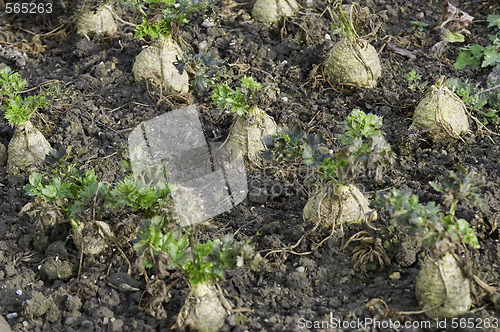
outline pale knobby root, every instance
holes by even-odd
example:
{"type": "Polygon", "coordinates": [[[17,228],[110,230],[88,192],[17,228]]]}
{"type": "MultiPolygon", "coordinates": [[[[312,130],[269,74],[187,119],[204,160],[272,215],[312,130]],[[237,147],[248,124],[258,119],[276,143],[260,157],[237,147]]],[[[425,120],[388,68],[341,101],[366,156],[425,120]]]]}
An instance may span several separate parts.
{"type": "Polygon", "coordinates": [[[228,315],[223,301],[221,292],[217,288],[215,284],[211,282],[204,282],[193,286],[187,298],[185,303],[178,316],[174,328],[183,331],[216,332],[223,326],[224,322],[228,315]]]}
{"type": "Polygon", "coordinates": [[[324,227],[334,229],[337,225],[361,223],[365,221],[374,221],[377,217],[377,212],[369,208],[369,203],[365,196],[360,192],[358,188],[353,185],[337,185],[329,183],[311,196],[309,198],[303,210],[303,217],[304,221],[314,224],[319,224],[324,227]]]}
{"type": "Polygon", "coordinates": [[[419,303],[427,315],[432,318],[447,318],[458,317],[466,313],[470,308],[472,303],[471,294],[470,280],[466,278],[454,256],[447,252],[444,256],[437,261],[428,256],[424,258],[421,269],[417,277],[415,291],[416,296],[419,303]]]}
{"type": "Polygon", "coordinates": [[[76,26],[77,34],[87,37],[95,34],[100,33],[112,34],[118,30],[118,27],[113,14],[113,8],[109,5],[103,5],[95,11],[88,8],[84,8],[77,21],[76,26]]]}
{"type": "Polygon", "coordinates": [[[255,106],[253,106],[248,113],[241,117],[238,117],[231,127],[228,139],[228,142],[234,144],[240,148],[243,156],[247,156],[248,160],[256,164],[260,164],[261,158],[260,153],[267,148],[264,141],[264,137],[277,133],[277,125],[273,118],[255,106]]]}
{"type": "Polygon", "coordinates": [[[289,17],[293,16],[298,12],[299,8],[298,3],[294,0],[257,0],[254,5],[252,12],[252,16],[256,21],[263,22],[275,22],[279,21],[281,17],[289,17]]]}
{"type": "Polygon", "coordinates": [[[96,221],[98,220],[83,222],[85,221],[70,220],[72,228],[73,241],[77,248],[84,254],[96,255],[99,254],[108,247],[108,242],[113,236],[113,235],[108,224],[102,221],[96,221]]]}
{"type": "Polygon", "coordinates": [[[20,125],[16,125],[13,136],[9,143],[8,150],[7,172],[10,174],[18,174],[22,172],[36,169],[37,166],[42,163],[46,156],[51,150],[51,146],[40,131],[34,127],[30,121],[28,121],[20,125]]]}
{"type": "Polygon", "coordinates": [[[30,202],[24,205],[18,215],[21,217],[24,216],[28,216],[36,227],[37,231],[44,233],[51,227],[64,223],[66,220],[57,201],[48,203],[44,198],[40,197],[36,197],[34,202],[30,202]]]}
{"type": "Polygon", "coordinates": [[[171,36],[166,37],[160,37],[151,45],[142,50],[135,60],[132,70],[135,81],[139,81],[146,80],[154,86],[173,90],[177,92],[184,93],[188,92],[189,88],[189,77],[185,70],[181,75],[173,64],[178,58],[182,58],[182,51],[178,44],[173,40],[171,36]]]}
{"type": "Polygon", "coordinates": [[[444,77],[437,86],[432,86],[416,107],[414,112],[412,126],[421,131],[430,133],[434,141],[447,142],[452,138],[464,140],[459,136],[470,132],[470,127],[468,119],[466,107],[457,95],[451,91],[444,85],[444,77]]]}
{"type": "Polygon", "coordinates": [[[358,39],[354,41],[349,38],[343,38],[333,46],[329,53],[327,58],[324,63],[324,71],[331,83],[335,83],[343,85],[372,88],[376,86],[378,80],[382,74],[382,70],[379,57],[375,48],[366,41],[362,39],[358,39]]]}
{"type": "Polygon", "coordinates": [[[0,166],[4,166],[6,162],[7,158],[7,150],[4,144],[0,143],[0,166]]]}

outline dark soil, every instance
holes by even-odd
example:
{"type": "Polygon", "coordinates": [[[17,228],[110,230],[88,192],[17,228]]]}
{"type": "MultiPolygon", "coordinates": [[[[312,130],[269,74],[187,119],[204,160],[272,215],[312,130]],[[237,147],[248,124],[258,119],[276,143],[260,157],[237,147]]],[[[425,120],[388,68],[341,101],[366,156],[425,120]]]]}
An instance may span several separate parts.
{"type": "MultiPolygon", "coordinates": [[[[454,44],[439,58],[432,57],[429,50],[440,39],[432,27],[441,21],[441,1],[372,0],[364,2],[373,14],[384,10],[386,23],[373,44],[380,52],[383,75],[375,89],[333,88],[317,74],[309,75],[322,62],[337,37],[331,34],[331,20],[324,1],[303,2],[303,15],[272,25],[260,24],[250,19],[251,3],[218,1],[220,18],[214,27],[204,28],[200,17],[181,27],[181,37],[197,51],[200,42],[231,66],[233,79],[247,74],[280,90],[264,110],[282,127],[300,126],[306,132],[320,134],[332,149],[336,149],[335,135],[341,131],[343,120],[354,107],[383,116],[385,133],[398,160],[379,184],[362,176],[356,184],[371,200],[378,191],[394,187],[413,190],[423,202],[443,200],[428,184],[459,163],[485,175],[486,185],[480,190],[485,202],[481,208],[459,207],[458,216],[467,219],[477,231],[482,249],[472,251],[475,274],[489,285],[499,286],[500,156],[500,137],[476,131],[465,137],[466,144],[437,145],[409,133],[412,112],[422,93],[407,89],[406,74],[413,68],[431,85],[443,75],[484,84],[491,68],[469,67],[461,72],[453,69],[459,46],[454,44]],[[416,53],[415,61],[391,52],[386,43],[390,41],[416,53]],[[430,25],[421,32],[412,29],[411,20],[420,20],[430,25]]],[[[410,236],[399,233],[389,226],[387,215],[381,213],[376,222],[341,230],[312,253],[301,255],[279,250],[293,245],[311,227],[302,220],[301,213],[307,198],[303,174],[271,166],[247,170],[250,191],[247,199],[231,211],[215,218],[207,234],[237,233],[236,239],[250,239],[261,252],[269,261],[260,273],[242,269],[227,273],[227,280],[221,284],[227,299],[239,310],[227,319],[222,331],[307,331],[303,324],[337,319],[348,322],[369,319],[416,323],[412,331],[437,330],[434,322],[432,328],[419,328],[418,321],[431,322],[420,310],[414,292],[420,250],[410,236]],[[343,243],[360,230],[381,238],[392,263],[381,270],[369,265],[366,273],[354,270],[351,261],[353,244],[342,251],[343,243]]],[[[56,1],[58,5],[52,14],[27,16],[0,14],[0,61],[17,71],[34,87],[52,80],[62,82],[63,92],[48,109],[38,112],[33,121],[55,149],[71,146],[75,158],[81,158],[85,169],[93,168],[102,181],[116,181],[125,175],[119,162],[126,156],[127,134],[139,124],[185,104],[187,100],[174,97],[133,81],[132,66],[134,58],[147,42],[133,39],[134,30],[130,25],[120,24],[120,32],[113,36],[96,36],[88,40],[75,34],[71,20],[77,9],[68,1],[56,1]]],[[[157,331],[170,328],[188,292],[187,283],[181,282],[172,287],[170,300],[161,303],[168,317],[158,318],[145,308],[154,295],[145,292],[147,284],[144,277],[128,272],[129,265],[120,251],[133,263],[136,255],[130,243],[94,257],[81,257],[64,227],[47,234],[37,233],[32,218],[18,216],[22,207],[33,200],[22,189],[28,175],[7,176],[5,165],[0,165],[0,313],[15,331],[157,331]],[[69,262],[73,269],[68,279],[49,281],[41,275],[40,265],[55,259],[69,262]]],[[[221,141],[226,138],[233,116],[212,107],[209,92],[193,93],[188,100],[197,104],[208,138],[221,141]]],[[[474,16],[467,43],[487,43],[486,15],[500,12],[498,1],[473,1],[455,0],[454,5],[474,16]]],[[[500,317],[500,309],[486,297],[478,296],[473,309],[462,317],[477,322],[500,317]]],[[[311,233],[294,251],[307,252],[331,231],[311,233]]],[[[126,22],[139,23],[137,12],[129,8],[115,8],[119,16],[126,22]]],[[[0,143],[7,146],[13,131],[2,117],[0,121],[0,143]]],[[[377,331],[396,331],[395,326],[350,326],[342,330],[377,331]]],[[[161,281],[168,285],[178,277],[173,275],[161,281]]],[[[499,132],[499,128],[489,124],[488,129],[499,132]]],[[[447,329],[453,330],[449,319],[447,329]]]]}

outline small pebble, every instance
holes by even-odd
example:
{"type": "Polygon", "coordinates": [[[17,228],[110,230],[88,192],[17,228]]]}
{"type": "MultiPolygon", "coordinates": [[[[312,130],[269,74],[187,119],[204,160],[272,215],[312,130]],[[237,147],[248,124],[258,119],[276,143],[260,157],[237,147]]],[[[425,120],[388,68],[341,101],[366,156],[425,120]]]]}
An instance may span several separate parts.
{"type": "Polygon", "coordinates": [[[288,100],[288,98],[287,97],[283,97],[280,99],[284,102],[287,102],[288,100]]]}
{"type": "Polygon", "coordinates": [[[11,313],[10,313],[6,315],[7,320],[8,319],[17,318],[18,316],[19,315],[15,312],[11,313]]]}
{"type": "Polygon", "coordinates": [[[300,266],[296,268],[296,271],[300,273],[304,273],[305,272],[305,268],[302,266],[300,266]]]}
{"type": "Polygon", "coordinates": [[[22,290],[18,289],[20,290],[16,290],[16,294],[18,295],[22,295],[23,294],[22,290]]]}
{"type": "Polygon", "coordinates": [[[199,50],[206,49],[208,46],[208,42],[206,40],[202,40],[204,41],[199,42],[198,47],[199,50]]]}
{"type": "Polygon", "coordinates": [[[326,33],[328,34],[325,34],[324,39],[327,40],[331,40],[331,38],[330,34],[326,33]]]}
{"type": "Polygon", "coordinates": [[[202,27],[206,28],[210,28],[214,26],[214,22],[211,20],[208,19],[204,20],[202,24],[201,23],[202,27]]]}

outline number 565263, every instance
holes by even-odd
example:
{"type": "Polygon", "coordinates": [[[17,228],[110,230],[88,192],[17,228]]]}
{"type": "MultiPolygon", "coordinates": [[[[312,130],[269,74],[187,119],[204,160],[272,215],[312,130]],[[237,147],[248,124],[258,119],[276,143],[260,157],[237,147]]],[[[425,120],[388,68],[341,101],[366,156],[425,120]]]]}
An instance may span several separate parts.
{"type": "Polygon", "coordinates": [[[16,3],[6,2],[5,12],[8,14],[35,14],[52,13],[52,3],[16,3]]]}

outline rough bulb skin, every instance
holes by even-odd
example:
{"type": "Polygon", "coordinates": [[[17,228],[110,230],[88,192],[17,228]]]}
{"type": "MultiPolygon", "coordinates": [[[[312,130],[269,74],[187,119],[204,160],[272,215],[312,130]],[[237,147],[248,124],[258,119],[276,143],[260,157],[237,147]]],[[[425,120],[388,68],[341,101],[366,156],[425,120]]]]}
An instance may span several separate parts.
{"type": "Polygon", "coordinates": [[[333,188],[334,184],[329,184],[310,196],[303,210],[303,217],[304,221],[314,224],[318,222],[325,228],[330,228],[335,225],[360,223],[366,220],[372,221],[377,218],[377,212],[369,208],[369,203],[365,196],[353,185],[346,186],[340,185],[335,191],[333,188]]]}
{"type": "Polygon", "coordinates": [[[42,163],[46,155],[51,151],[51,146],[40,131],[34,127],[30,121],[19,125],[16,125],[13,136],[9,143],[8,149],[7,172],[10,174],[18,174],[25,171],[35,169],[38,165],[42,163]]]}
{"type": "Polygon", "coordinates": [[[95,13],[91,10],[85,10],[78,19],[76,25],[77,33],[81,35],[86,36],[92,35],[98,33],[107,33],[111,34],[119,30],[113,15],[113,8],[109,5],[104,5],[99,8],[95,13]]]}
{"type": "Polygon", "coordinates": [[[289,17],[294,15],[299,10],[299,6],[295,0],[278,0],[278,2],[275,0],[257,0],[254,5],[252,12],[252,16],[256,21],[263,22],[276,22],[280,20],[281,16],[289,17]],[[278,3],[281,8],[281,13],[278,7],[278,3]]]}
{"type": "Polygon", "coordinates": [[[450,140],[450,138],[459,138],[460,135],[467,134],[470,130],[468,118],[465,107],[461,100],[451,91],[445,86],[438,87],[432,86],[429,91],[422,99],[416,107],[414,113],[412,126],[421,131],[425,132],[429,132],[435,141],[441,141],[445,142],[450,140]]]}
{"type": "Polygon", "coordinates": [[[374,47],[364,40],[357,40],[357,47],[359,54],[355,49],[355,47],[349,38],[343,38],[333,46],[324,64],[324,70],[331,82],[343,85],[349,85],[357,87],[363,87],[372,88],[376,86],[377,80],[381,77],[382,71],[379,57],[374,47]]]}
{"type": "Polygon", "coordinates": [[[425,312],[430,318],[449,318],[458,317],[468,312],[472,303],[470,292],[470,280],[465,277],[456,260],[450,253],[445,253],[447,254],[437,261],[429,257],[424,258],[420,272],[417,277],[416,284],[415,293],[419,303],[424,310],[430,308],[438,306],[425,312]]]}
{"type": "Polygon", "coordinates": [[[136,58],[132,69],[135,81],[147,80],[152,84],[157,87],[161,86],[167,89],[171,89],[177,92],[186,93],[189,89],[189,79],[186,70],[181,75],[173,64],[178,58],[182,58],[182,51],[175,41],[171,37],[163,38],[161,37],[151,45],[143,50],[136,58]]]}

